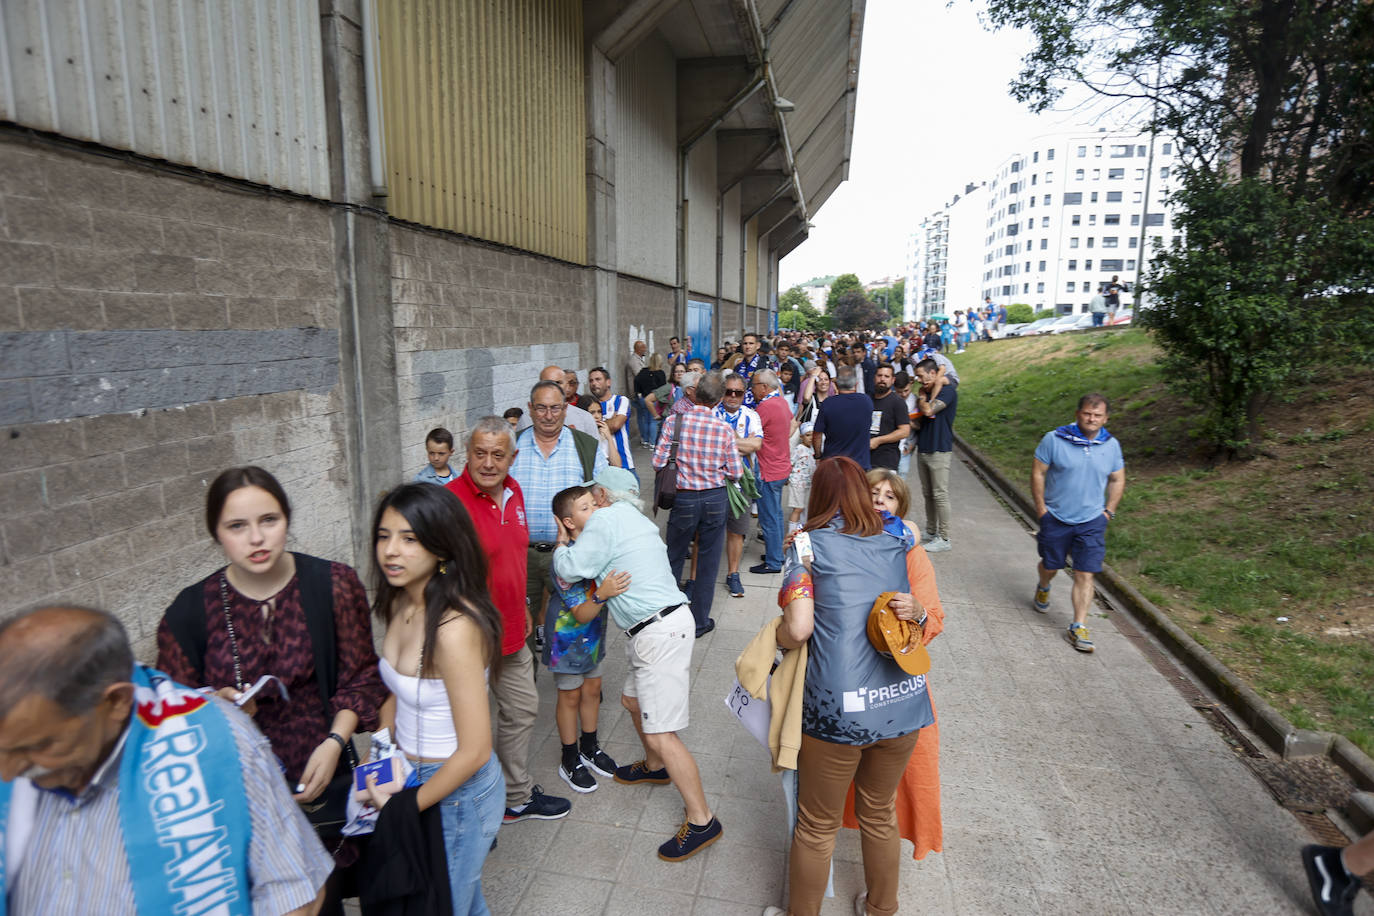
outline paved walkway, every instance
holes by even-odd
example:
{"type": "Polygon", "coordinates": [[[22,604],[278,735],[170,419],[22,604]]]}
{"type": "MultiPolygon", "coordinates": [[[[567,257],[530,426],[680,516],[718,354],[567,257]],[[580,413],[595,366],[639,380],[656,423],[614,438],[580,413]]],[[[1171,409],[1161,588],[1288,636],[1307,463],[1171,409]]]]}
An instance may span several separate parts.
{"type": "MultiPolygon", "coordinates": [[[[917,863],[904,853],[901,911],[930,914],[1303,914],[1311,911],[1297,849],[1309,839],[1291,815],[1281,810],[1215,732],[1104,615],[1089,618],[1098,652],[1089,656],[1072,651],[1061,635],[1070,618],[1067,577],[1056,583],[1050,614],[1036,614],[1029,605],[1036,561],[1033,539],[958,460],[951,474],[956,549],[933,557],[947,619],[944,633],[932,645],[932,691],[941,721],[944,851],[917,863]]],[[[503,828],[483,875],[488,902],[495,914],[693,914],[758,916],[763,906],[784,902],[786,833],[780,781],[768,771],[767,755],[724,709],[737,653],[776,610],[777,577],[745,573],[746,599],[716,592],[716,632],[697,642],[693,663],[691,726],[683,735],[698,761],[709,801],[726,831],[717,845],[683,864],[662,863],[655,849],[682,821],[681,801],[673,787],[626,787],[604,779],[598,792],[574,797],[573,813],[560,822],[525,822],[503,828]]],[[[618,701],[625,668],[622,640],[613,637],[607,663],[600,731],[604,747],[620,763],[639,759],[638,741],[618,701]]],[[[573,795],[558,777],[552,680],[546,672],[537,680],[543,701],[531,760],[537,781],[554,794],[573,795]]],[[[836,895],[822,912],[846,915],[863,882],[857,831],[843,830],[833,863],[836,895]]],[[[760,554],[751,539],[744,569],[760,554]]],[[[1374,913],[1367,895],[1355,912],[1374,913]]]]}

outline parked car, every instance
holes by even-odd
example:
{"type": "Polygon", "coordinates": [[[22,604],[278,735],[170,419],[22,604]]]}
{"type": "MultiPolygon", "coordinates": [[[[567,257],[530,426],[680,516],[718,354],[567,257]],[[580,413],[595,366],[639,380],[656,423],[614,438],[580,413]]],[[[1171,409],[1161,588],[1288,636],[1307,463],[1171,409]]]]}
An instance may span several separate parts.
{"type": "Polygon", "coordinates": [[[1090,328],[1094,327],[1092,314],[1088,312],[1064,316],[1046,329],[1045,333],[1056,334],[1090,328]]]}
{"type": "Polygon", "coordinates": [[[1002,337],[1011,337],[1018,336],[1018,331],[1030,323],[1016,323],[1006,325],[997,336],[1002,337]]]}
{"type": "Polygon", "coordinates": [[[1054,316],[1050,316],[1030,323],[1019,328],[1015,334],[1010,334],[1007,336],[1034,336],[1040,333],[1051,324],[1059,319],[1054,316]]]}
{"type": "Polygon", "coordinates": [[[1132,307],[1127,307],[1118,311],[1114,319],[1110,322],[1111,326],[1128,326],[1132,324],[1134,311],[1132,307]]]}

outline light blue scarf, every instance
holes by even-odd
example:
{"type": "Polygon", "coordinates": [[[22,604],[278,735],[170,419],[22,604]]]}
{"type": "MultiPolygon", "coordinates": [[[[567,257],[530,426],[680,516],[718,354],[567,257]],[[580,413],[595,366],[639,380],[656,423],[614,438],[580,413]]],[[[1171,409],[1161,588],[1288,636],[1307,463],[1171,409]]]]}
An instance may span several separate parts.
{"type": "MultiPolygon", "coordinates": [[[[252,903],[247,881],[250,822],[235,741],[224,711],[198,691],[178,685],[163,673],[138,665],[133,671],[134,709],[119,771],[119,806],[122,831],[137,910],[141,913],[251,915],[252,903]]],[[[7,861],[11,831],[31,826],[10,822],[16,785],[0,781],[0,916],[7,916],[7,861]]],[[[32,817],[32,805],[19,803],[14,813],[19,820],[32,817]]]]}

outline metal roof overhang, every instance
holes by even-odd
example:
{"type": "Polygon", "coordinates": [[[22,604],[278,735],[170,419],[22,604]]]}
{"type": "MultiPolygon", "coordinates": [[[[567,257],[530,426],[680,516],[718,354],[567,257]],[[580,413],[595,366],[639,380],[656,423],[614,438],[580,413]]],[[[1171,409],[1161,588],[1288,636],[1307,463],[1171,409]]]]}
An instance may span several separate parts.
{"type": "Polygon", "coordinates": [[[768,244],[780,257],[805,240],[810,218],[847,177],[852,140],[865,0],[682,0],[662,14],[657,26],[678,57],[680,77],[680,140],[713,125],[717,128],[720,190],[742,183],[743,217],[753,206],[776,213],[778,201],[788,201],[797,221],[781,223],[768,244]],[[740,102],[739,91],[757,83],[759,89],[740,102]],[[778,109],[778,97],[793,103],[790,112],[778,109]]]}

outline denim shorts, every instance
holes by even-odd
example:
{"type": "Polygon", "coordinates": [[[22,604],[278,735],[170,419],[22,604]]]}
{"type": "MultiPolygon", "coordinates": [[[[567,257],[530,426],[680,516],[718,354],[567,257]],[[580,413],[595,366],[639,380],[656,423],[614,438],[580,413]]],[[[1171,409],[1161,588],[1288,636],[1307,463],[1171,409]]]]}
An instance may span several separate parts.
{"type": "Polygon", "coordinates": [[[1101,571],[1105,553],[1105,536],[1108,520],[1105,514],[1076,525],[1065,524],[1047,511],[1039,520],[1040,527],[1037,537],[1037,544],[1041,560],[1046,570],[1063,569],[1066,565],[1066,555],[1071,555],[1075,571],[1097,573],[1101,571]]]}
{"type": "MultiPolygon", "coordinates": [[[[481,875],[484,862],[503,820],[505,804],[505,782],[497,756],[493,752],[488,761],[462,785],[439,803],[454,914],[458,916],[486,916],[490,913],[481,892],[481,875]]],[[[440,767],[440,763],[416,763],[416,776],[421,784],[428,781],[440,767]]]]}
{"type": "Polygon", "coordinates": [[[586,679],[597,679],[602,678],[603,660],[597,663],[592,670],[580,673],[574,673],[554,672],[554,680],[556,689],[560,691],[568,691],[580,688],[586,679]]]}

